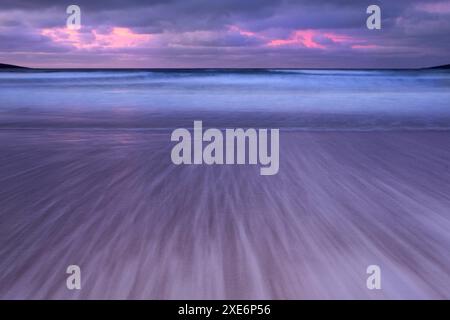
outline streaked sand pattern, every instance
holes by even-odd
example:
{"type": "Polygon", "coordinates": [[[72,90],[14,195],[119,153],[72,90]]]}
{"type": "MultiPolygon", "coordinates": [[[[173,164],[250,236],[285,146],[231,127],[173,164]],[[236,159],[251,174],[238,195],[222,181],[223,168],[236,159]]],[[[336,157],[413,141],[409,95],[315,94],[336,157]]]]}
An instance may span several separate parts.
{"type": "Polygon", "coordinates": [[[2,129],[0,135],[0,298],[17,299],[133,298],[142,299],[208,298],[297,299],[429,298],[434,299],[450,298],[450,131],[311,132],[282,131],[280,138],[280,172],[274,176],[260,176],[258,166],[174,166],[170,160],[170,133],[162,131],[65,129],[31,130],[2,129]],[[77,263],[82,269],[82,291],[66,290],[66,266],[77,263]],[[372,292],[366,288],[366,267],[370,264],[380,265],[382,272],[382,290],[372,292]]]}

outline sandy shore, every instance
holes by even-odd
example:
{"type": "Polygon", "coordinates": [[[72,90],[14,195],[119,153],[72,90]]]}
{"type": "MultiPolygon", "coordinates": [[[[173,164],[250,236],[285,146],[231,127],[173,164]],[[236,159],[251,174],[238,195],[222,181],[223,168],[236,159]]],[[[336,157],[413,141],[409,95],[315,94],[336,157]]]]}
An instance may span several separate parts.
{"type": "Polygon", "coordinates": [[[274,176],[259,176],[259,166],[174,166],[170,160],[170,136],[167,132],[104,130],[8,130],[0,133],[0,298],[151,298],[250,298],[254,299],[351,298],[450,298],[450,132],[415,131],[403,132],[280,132],[280,172],[274,176]],[[76,264],[82,268],[82,291],[66,290],[66,266],[76,264]],[[382,273],[382,290],[371,291],[366,288],[366,267],[371,264],[380,265],[382,273]]]}

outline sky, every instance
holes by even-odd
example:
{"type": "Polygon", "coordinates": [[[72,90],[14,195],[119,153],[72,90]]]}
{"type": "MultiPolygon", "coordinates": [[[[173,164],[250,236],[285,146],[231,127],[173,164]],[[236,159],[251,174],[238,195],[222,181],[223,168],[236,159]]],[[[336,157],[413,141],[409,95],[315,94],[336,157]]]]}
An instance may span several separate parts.
{"type": "Polygon", "coordinates": [[[31,67],[52,68],[303,68],[400,68],[423,67],[450,63],[450,1],[412,0],[367,1],[363,0],[283,0],[160,0],[150,1],[130,0],[122,1],[82,0],[62,1],[0,0],[0,62],[31,67]],[[381,30],[370,30],[366,27],[367,7],[372,4],[380,5],[381,11],[381,30]],[[76,30],[69,29],[66,25],[67,17],[66,8],[73,3],[81,8],[81,28],[76,30]]]}

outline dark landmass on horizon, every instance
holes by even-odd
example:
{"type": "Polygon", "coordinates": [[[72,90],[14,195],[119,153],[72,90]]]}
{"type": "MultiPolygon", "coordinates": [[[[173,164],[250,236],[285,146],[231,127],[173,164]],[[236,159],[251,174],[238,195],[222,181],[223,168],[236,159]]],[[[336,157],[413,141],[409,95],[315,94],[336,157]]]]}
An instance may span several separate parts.
{"type": "Polygon", "coordinates": [[[437,66],[428,68],[426,69],[450,69],[450,64],[446,64],[446,65],[437,66]]]}
{"type": "Polygon", "coordinates": [[[7,69],[31,69],[29,68],[15,65],[5,64],[0,63],[0,70],[7,69]]]}

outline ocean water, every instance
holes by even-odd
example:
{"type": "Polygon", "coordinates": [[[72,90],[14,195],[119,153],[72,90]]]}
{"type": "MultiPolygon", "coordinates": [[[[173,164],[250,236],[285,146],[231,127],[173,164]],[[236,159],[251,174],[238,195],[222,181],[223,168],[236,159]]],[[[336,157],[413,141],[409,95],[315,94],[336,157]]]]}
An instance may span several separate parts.
{"type": "Polygon", "coordinates": [[[440,70],[303,70],[278,69],[234,70],[210,69],[190,70],[174,69],[160,70],[45,70],[25,72],[0,72],[0,127],[50,127],[141,128],[170,128],[180,126],[191,126],[193,120],[203,120],[206,126],[263,126],[308,129],[448,128],[450,124],[450,71],[440,70]]]}
{"type": "Polygon", "coordinates": [[[318,299],[450,299],[450,294],[450,130],[450,72],[437,71],[248,70],[102,70],[0,72],[0,299],[318,299]],[[177,127],[192,127],[192,120],[202,120],[204,126],[231,127],[280,127],[280,170],[275,176],[260,176],[259,166],[245,165],[174,165],[170,159],[171,149],[170,130],[155,130],[177,127]],[[67,267],[73,263],[81,267],[82,290],[67,290],[67,267]],[[381,290],[367,290],[368,265],[381,267],[381,290]]]}

